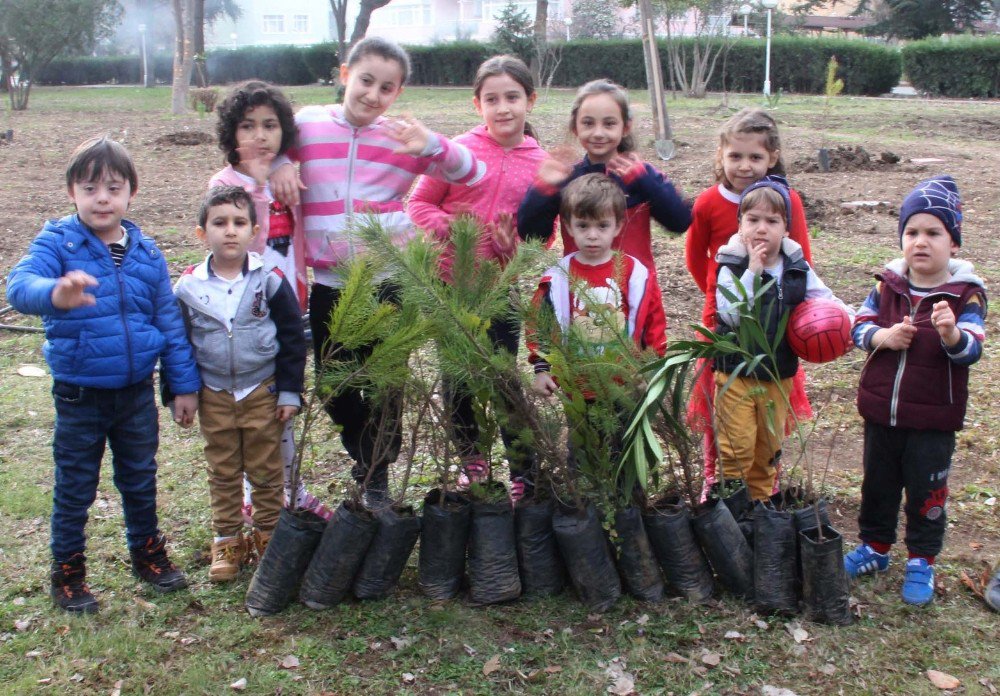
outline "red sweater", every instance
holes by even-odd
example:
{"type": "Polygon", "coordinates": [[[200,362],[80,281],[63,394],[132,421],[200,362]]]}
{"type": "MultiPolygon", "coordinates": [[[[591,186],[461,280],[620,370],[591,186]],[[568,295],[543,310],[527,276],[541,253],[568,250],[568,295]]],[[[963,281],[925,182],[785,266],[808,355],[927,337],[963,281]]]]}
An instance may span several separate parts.
{"type": "MultiPolygon", "coordinates": [[[[715,326],[717,265],[715,257],[719,249],[738,229],[739,195],[727,189],[721,183],[702,192],[695,201],[692,213],[692,223],[687,232],[685,254],[687,267],[699,288],[706,296],[701,323],[710,327],[715,326]]],[[[812,265],[808,228],[801,199],[797,192],[790,188],[789,192],[792,204],[790,238],[799,243],[806,261],[812,265]]]]}
{"type": "MultiPolygon", "coordinates": [[[[650,348],[663,356],[666,345],[666,321],[655,276],[635,257],[617,254],[604,264],[586,265],[576,260],[577,253],[562,258],[557,265],[547,270],[541,279],[533,301],[536,307],[550,306],[561,330],[565,333],[571,323],[593,321],[587,306],[600,305],[613,305],[620,313],[622,325],[640,349],[650,348]],[[586,284],[586,297],[575,297],[571,287],[579,287],[578,283],[586,284]]],[[[548,371],[548,364],[539,353],[540,347],[537,332],[529,326],[526,331],[529,360],[535,367],[535,372],[548,371]]]]}

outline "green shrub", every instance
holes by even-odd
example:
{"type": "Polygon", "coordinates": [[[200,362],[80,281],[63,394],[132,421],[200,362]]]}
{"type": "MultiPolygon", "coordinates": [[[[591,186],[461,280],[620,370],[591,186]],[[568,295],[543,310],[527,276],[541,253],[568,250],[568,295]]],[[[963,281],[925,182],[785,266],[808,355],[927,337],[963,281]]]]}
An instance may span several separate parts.
{"type": "Polygon", "coordinates": [[[946,41],[939,39],[928,39],[911,43],[902,49],[902,58],[905,71],[914,87],[932,94],[955,97],[976,97],[995,98],[1000,96],[1000,38],[993,37],[983,38],[965,37],[946,41]]]}
{"type": "Polygon", "coordinates": [[[330,80],[335,77],[334,73],[339,67],[340,62],[338,58],[337,50],[338,46],[334,43],[323,43],[305,47],[301,50],[303,61],[315,80],[330,80]]]}
{"type": "Polygon", "coordinates": [[[305,51],[303,47],[287,45],[275,46],[251,46],[228,50],[209,51],[206,56],[208,71],[212,82],[216,84],[237,82],[254,78],[281,85],[296,85],[309,84],[321,79],[329,79],[329,70],[322,76],[311,71],[305,59],[305,51]]]}
{"type": "Polygon", "coordinates": [[[429,46],[416,46],[406,47],[411,59],[412,71],[408,84],[421,85],[468,85],[472,84],[478,66],[489,57],[501,52],[495,45],[468,41],[462,41],[429,46]]]}

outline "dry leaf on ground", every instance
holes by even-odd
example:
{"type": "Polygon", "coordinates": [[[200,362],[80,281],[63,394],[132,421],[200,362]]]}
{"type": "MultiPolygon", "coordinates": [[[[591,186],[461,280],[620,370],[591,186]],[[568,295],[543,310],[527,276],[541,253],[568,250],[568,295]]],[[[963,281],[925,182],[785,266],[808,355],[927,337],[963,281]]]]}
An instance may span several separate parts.
{"type": "Polygon", "coordinates": [[[280,661],[279,666],[284,669],[297,669],[300,665],[300,661],[296,656],[292,655],[287,655],[280,661]]]}
{"type": "Polygon", "coordinates": [[[926,675],[933,685],[942,690],[949,690],[957,688],[961,685],[961,681],[952,675],[936,670],[928,669],[926,675]]]}
{"type": "Polygon", "coordinates": [[[701,662],[712,667],[718,666],[721,663],[722,657],[719,653],[713,652],[706,652],[701,655],[701,662]]]}
{"type": "Polygon", "coordinates": [[[229,685],[231,689],[239,691],[244,691],[247,687],[247,678],[241,678],[234,682],[229,685]]]}
{"type": "Polygon", "coordinates": [[[500,669],[500,655],[496,654],[487,661],[482,668],[482,672],[484,676],[488,676],[500,669]]]}

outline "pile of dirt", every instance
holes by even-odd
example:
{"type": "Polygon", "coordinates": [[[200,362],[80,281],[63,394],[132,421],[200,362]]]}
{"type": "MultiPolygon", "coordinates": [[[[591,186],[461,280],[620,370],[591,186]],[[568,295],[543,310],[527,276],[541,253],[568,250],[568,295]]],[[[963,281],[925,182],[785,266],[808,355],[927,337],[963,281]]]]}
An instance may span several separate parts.
{"type": "Polygon", "coordinates": [[[199,131],[180,131],[166,134],[157,138],[153,143],[157,145],[194,146],[215,142],[215,137],[207,133],[199,131]]]}
{"type": "MultiPolygon", "coordinates": [[[[829,171],[843,172],[877,170],[896,166],[900,161],[900,157],[894,153],[886,151],[881,153],[876,160],[863,146],[839,146],[829,149],[829,171]]],[[[818,157],[799,158],[795,163],[796,167],[805,172],[821,172],[818,157]]]]}

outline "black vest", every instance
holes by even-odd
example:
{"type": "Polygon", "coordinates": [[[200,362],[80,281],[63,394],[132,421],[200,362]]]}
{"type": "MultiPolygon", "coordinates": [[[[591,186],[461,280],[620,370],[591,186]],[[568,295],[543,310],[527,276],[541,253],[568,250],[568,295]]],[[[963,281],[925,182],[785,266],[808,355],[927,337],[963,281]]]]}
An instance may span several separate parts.
{"type": "MultiPolygon", "coordinates": [[[[782,252],[783,268],[781,283],[774,283],[754,302],[760,313],[760,321],[769,344],[773,346],[782,315],[792,310],[805,299],[809,265],[802,256],[792,261],[782,252]]],[[[776,373],[780,379],[792,377],[798,371],[798,358],[792,351],[783,334],[775,352],[775,364],[766,358],[751,372],[742,374],[767,381],[772,381],[772,375],[776,373]]],[[[728,374],[734,371],[745,358],[738,353],[715,358],[715,369],[728,374]]],[[[738,263],[720,262],[719,268],[728,267],[736,279],[740,278],[748,267],[749,257],[743,257],[738,263]]],[[[767,354],[768,350],[756,343],[741,347],[753,355],[767,354]]],[[[719,335],[729,335],[737,333],[718,318],[719,335]]],[[[761,286],[771,281],[772,277],[765,271],[761,277],[761,286]]]]}

